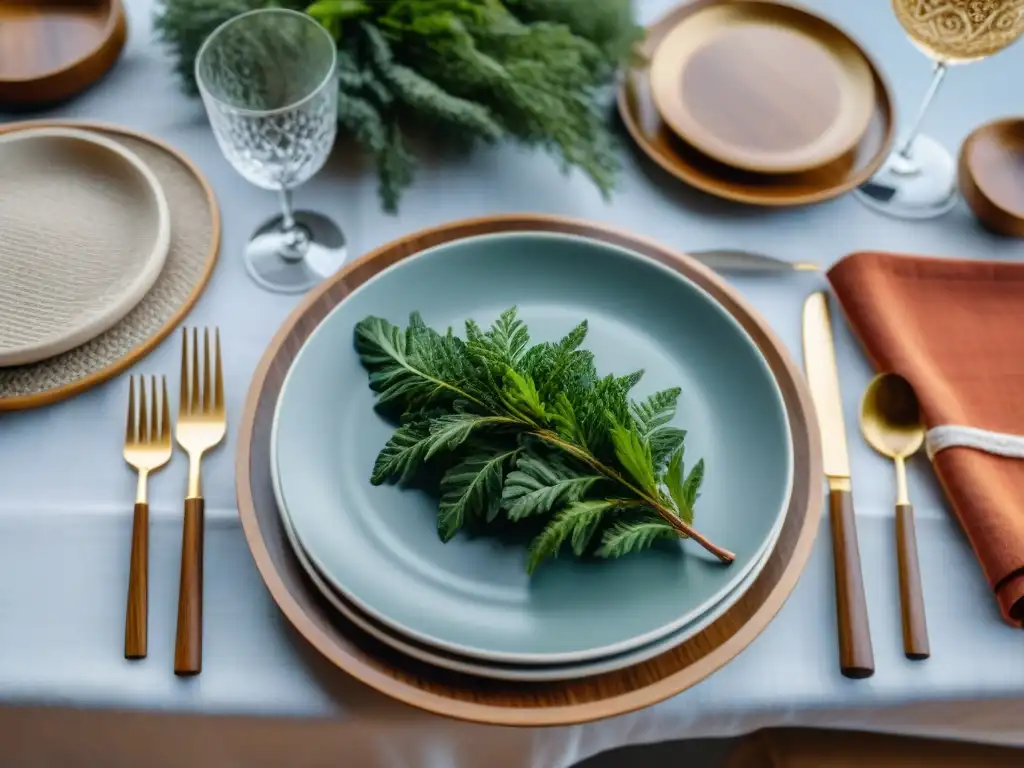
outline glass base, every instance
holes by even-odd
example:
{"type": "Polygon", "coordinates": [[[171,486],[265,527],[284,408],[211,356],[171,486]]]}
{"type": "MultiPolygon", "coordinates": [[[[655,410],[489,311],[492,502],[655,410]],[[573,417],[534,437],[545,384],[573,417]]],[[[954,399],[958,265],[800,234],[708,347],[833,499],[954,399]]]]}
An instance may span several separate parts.
{"type": "Polygon", "coordinates": [[[940,216],[950,211],[958,201],[956,163],[950,152],[938,142],[925,135],[918,135],[912,143],[909,160],[897,151],[892,152],[876,174],[855,191],[855,196],[869,207],[892,217],[903,219],[926,219],[940,216]]]}
{"type": "Polygon", "coordinates": [[[293,235],[282,228],[283,217],[279,215],[264,222],[253,235],[246,247],[245,262],[248,273],[256,283],[266,290],[279,293],[303,293],[342,267],[347,257],[346,237],[336,223],[321,214],[309,211],[296,211],[293,218],[304,236],[304,242],[298,246],[294,243],[293,235]]]}

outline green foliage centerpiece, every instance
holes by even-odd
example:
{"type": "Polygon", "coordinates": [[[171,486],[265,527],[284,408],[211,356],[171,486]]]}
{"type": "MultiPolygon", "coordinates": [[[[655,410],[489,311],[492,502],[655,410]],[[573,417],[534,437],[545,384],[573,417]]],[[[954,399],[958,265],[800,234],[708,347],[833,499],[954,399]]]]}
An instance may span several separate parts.
{"type": "Polygon", "coordinates": [[[340,90],[338,122],[375,157],[384,209],[395,211],[401,190],[412,181],[416,161],[405,138],[413,128],[459,146],[510,139],[547,150],[560,160],[564,169],[581,168],[607,196],[614,184],[619,162],[600,97],[640,35],[629,0],[318,0],[311,5],[305,0],[160,0],[156,21],[157,36],[169,46],[186,89],[195,94],[194,62],[203,41],[217,26],[238,14],[270,4],[305,11],[322,23],[338,42],[340,90]]]}
{"type": "Polygon", "coordinates": [[[703,459],[684,472],[684,431],[671,425],[680,391],[677,387],[659,392],[638,403],[628,397],[643,371],[620,377],[597,375],[593,354],[581,347],[587,332],[586,320],[558,342],[531,345],[527,327],[511,307],[486,332],[470,319],[465,323],[466,339],[429,328],[415,312],[405,330],[378,317],[367,317],[355,327],[355,343],[380,408],[397,416],[400,425],[376,459],[371,481],[407,483],[438,469],[438,534],[447,542],[463,525],[541,520],[544,525],[529,547],[527,569],[530,573],[568,544],[574,554],[613,558],[643,549],[660,539],[691,538],[726,563],[734,556],[709,541],[691,527],[704,473],[703,459]]]}

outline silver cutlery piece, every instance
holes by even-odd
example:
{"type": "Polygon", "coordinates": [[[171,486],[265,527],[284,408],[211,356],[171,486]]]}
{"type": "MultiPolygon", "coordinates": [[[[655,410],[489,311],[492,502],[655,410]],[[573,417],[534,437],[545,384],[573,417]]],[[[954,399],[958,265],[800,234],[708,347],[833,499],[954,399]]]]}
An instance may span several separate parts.
{"type": "Polygon", "coordinates": [[[778,273],[798,271],[810,272],[819,270],[818,265],[807,262],[792,262],[755,252],[738,249],[715,249],[709,250],[687,252],[690,256],[716,271],[744,273],[778,273]]]}

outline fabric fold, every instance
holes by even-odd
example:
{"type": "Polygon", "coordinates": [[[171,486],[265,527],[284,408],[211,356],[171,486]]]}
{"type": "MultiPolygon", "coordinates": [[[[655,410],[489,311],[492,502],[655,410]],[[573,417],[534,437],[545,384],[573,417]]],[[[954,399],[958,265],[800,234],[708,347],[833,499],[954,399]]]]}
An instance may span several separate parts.
{"type": "MultiPolygon", "coordinates": [[[[827,274],[846,317],[876,370],[901,373],[915,387],[927,426],[962,425],[998,433],[1024,436],[1024,264],[956,260],[878,252],[860,252],[844,257],[827,274]]],[[[949,447],[935,455],[933,463],[941,484],[975,552],[1006,620],[1019,627],[1024,619],[1024,460],[991,454],[971,447],[949,447]]]]}

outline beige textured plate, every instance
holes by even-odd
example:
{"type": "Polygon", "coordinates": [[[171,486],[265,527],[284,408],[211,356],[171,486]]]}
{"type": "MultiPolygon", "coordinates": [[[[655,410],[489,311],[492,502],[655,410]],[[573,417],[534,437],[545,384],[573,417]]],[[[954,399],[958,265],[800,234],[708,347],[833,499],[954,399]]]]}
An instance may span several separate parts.
{"type": "Polygon", "coordinates": [[[0,135],[0,283],[0,366],[26,365],[51,357],[80,345],[114,326],[144,297],[161,272],[170,245],[170,217],[168,204],[157,178],[141,159],[122,145],[95,133],[67,128],[39,128],[0,135]]]}
{"type": "Polygon", "coordinates": [[[710,5],[682,19],[656,49],[651,66],[652,95],[660,115],[678,136],[709,157],[736,168],[761,173],[799,173],[834,162],[856,146],[867,129],[875,107],[874,79],[870,64],[853,41],[826,20],[792,6],[757,0],[736,0],[710,5]]]}

